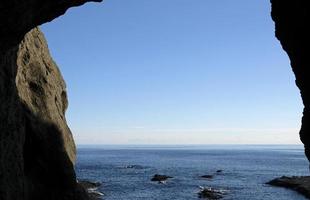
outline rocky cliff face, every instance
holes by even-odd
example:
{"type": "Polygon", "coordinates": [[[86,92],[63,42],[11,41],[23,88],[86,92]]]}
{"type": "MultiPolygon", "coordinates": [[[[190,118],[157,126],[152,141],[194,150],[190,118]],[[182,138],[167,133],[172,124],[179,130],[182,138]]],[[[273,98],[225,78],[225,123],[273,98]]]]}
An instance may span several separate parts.
{"type": "Polygon", "coordinates": [[[75,145],[70,131],[66,123],[64,114],[67,107],[67,100],[65,84],[61,75],[56,65],[51,58],[44,38],[38,27],[28,32],[20,44],[1,55],[0,68],[0,95],[1,105],[0,110],[1,114],[0,155],[0,195],[1,199],[49,199],[61,199],[69,195],[73,195],[72,191],[76,190],[76,183],[73,165],[75,158],[75,145]]]}
{"type": "Polygon", "coordinates": [[[77,184],[73,165],[75,160],[75,147],[71,132],[66,123],[65,112],[68,104],[66,92],[65,83],[56,65],[50,56],[44,36],[36,26],[51,20],[64,13],[68,8],[84,4],[88,0],[49,0],[45,1],[35,0],[5,0],[0,2],[0,132],[0,200],[34,200],[38,199],[55,200],[68,199],[72,200],[87,199],[86,193],[77,184]]]}
{"type": "Polygon", "coordinates": [[[272,17],[275,23],[276,32],[276,36],[281,43],[283,48],[287,53],[290,59],[292,68],[296,77],[296,83],[301,92],[301,96],[303,101],[304,107],[301,130],[300,131],[300,138],[305,146],[305,152],[308,159],[310,162],[310,91],[310,55],[309,51],[310,45],[310,33],[309,29],[310,19],[310,3],[306,0],[296,0],[292,1],[278,0],[271,0],[272,6],[272,17]]]}

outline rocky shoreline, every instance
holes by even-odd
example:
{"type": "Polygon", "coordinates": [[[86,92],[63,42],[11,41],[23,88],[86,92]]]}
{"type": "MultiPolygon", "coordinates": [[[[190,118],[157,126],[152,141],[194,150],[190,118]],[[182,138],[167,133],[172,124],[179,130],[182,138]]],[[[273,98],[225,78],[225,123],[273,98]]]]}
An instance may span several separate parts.
{"type": "Polygon", "coordinates": [[[274,179],[266,183],[267,184],[274,186],[282,187],[294,190],[303,195],[309,199],[310,199],[310,176],[296,176],[290,177],[282,176],[282,177],[274,179]]]}

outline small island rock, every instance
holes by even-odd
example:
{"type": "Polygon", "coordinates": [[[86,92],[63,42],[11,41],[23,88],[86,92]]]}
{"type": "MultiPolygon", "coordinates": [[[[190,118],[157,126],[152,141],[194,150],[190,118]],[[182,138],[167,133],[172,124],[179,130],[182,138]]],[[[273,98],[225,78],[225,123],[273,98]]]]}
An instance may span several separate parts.
{"type": "Polygon", "coordinates": [[[151,180],[152,181],[156,181],[160,182],[165,181],[170,178],[174,178],[173,177],[164,175],[155,174],[151,180]]]}
{"type": "Polygon", "coordinates": [[[212,179],[213,177],[213,175],[202,175],[201,178],[203,178],[212,179]]]}

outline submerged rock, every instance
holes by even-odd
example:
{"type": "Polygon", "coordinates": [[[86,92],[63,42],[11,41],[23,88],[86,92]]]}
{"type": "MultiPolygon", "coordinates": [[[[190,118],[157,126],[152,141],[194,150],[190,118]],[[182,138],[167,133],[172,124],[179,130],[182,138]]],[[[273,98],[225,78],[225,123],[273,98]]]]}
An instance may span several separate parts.
{"type": "Polygon", "coordinates": [[[267,184],[274,186],[284,187],[290,189],[294,190],[298,192],[308,198],[310,198],[310,176],[297,176],[289,177],[283,176],[279,178],[277,178],[266,183],[267,184]]]}
{"type": "Polygon", "coordinates": [[[166,180],[174,177],[163,175],[155,174],[151,180],[152,181],[156,181],[164,183],[165,180],[166,182],[166,180]]]}

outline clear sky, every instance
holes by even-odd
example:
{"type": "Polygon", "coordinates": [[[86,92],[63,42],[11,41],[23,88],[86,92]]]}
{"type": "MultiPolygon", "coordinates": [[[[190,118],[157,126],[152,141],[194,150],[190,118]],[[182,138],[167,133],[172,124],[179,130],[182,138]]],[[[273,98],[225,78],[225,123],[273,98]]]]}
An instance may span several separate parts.
{"type": "Polygon", "coordinates": [[[66,15],[41,27],[47,38],[52,55],[62,72],[67,83],[69,99],[69,108],[67,112],[67,119],[76,140],[77,144],[250,144],[278,144],[299,143],[298,133],[302,109],[301,101],[287,57],[274,37],[273,23],[270,17],[270,0],[107,0],[101,4],[93,3],[69,10],[66,15]]]}

